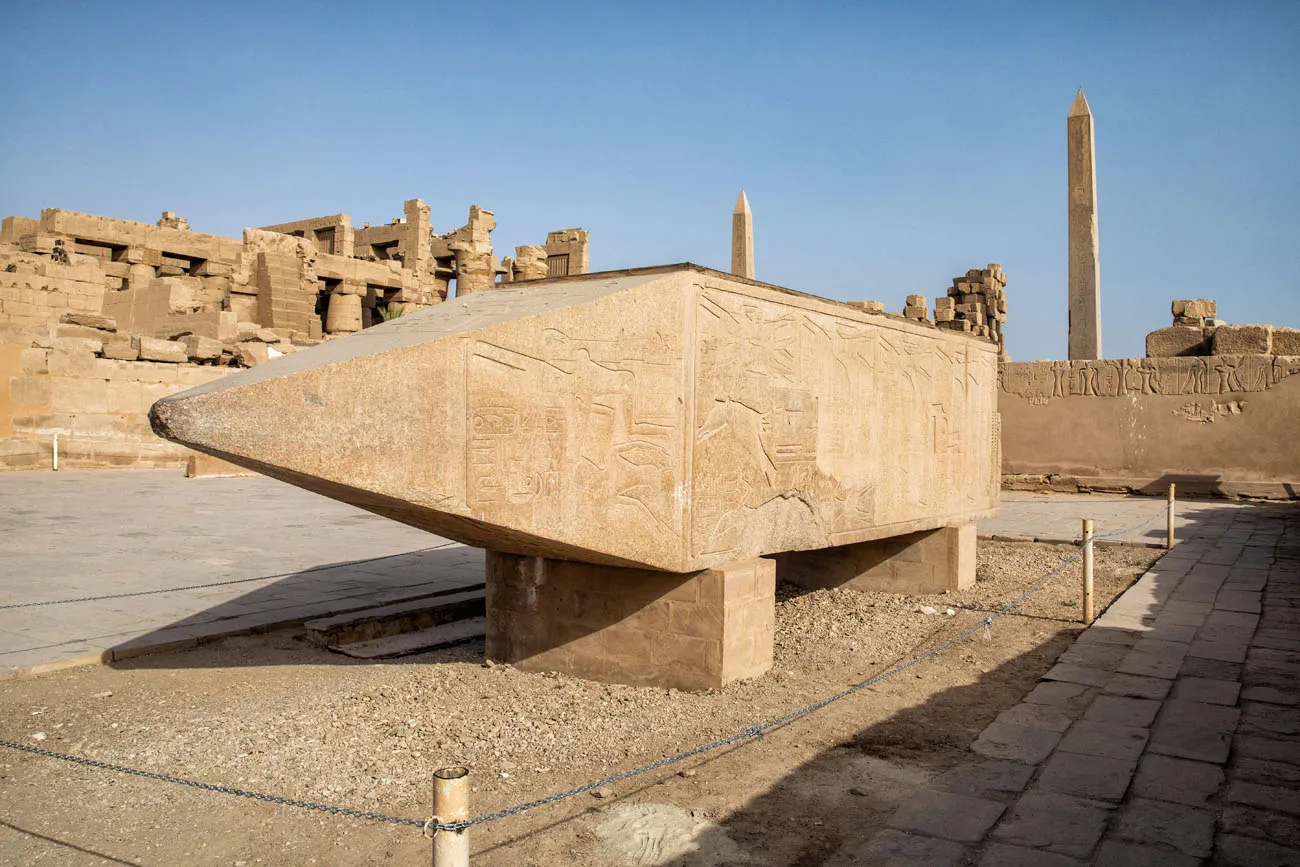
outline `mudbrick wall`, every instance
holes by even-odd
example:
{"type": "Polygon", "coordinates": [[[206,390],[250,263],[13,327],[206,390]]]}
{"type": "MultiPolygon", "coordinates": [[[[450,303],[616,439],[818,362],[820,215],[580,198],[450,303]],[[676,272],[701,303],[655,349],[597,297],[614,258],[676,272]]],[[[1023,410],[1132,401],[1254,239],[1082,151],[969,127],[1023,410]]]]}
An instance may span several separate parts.
{"type": "Polygon", "coordinates": [[[1164,492],[1171,481],[1187,494],[1284,498],[1300,496],[1300,355],[1226,354],[1209,356],[1005,363],[1000,366],[998,407],[1001,414],[1004,488],[1164,492]]]}

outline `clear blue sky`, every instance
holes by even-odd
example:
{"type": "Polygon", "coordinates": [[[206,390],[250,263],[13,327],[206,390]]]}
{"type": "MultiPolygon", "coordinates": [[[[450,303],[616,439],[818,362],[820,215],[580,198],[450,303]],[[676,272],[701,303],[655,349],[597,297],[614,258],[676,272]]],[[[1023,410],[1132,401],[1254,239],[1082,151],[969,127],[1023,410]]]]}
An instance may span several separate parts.
{"type": "Polygon", "coordinates": [[[580,225],[591,230],[595,270],[688,260],[727,270],[731,208],[742,185],[755,209],[757,277],[770,282],[843,300],[873,298],[899,310],[907,293],[941,294],[954,276],[996,260],[1009,273],[1009,350],[1017,360],[1064,356],[1066,344],[1066,115],[1077,87],[1084,86],[1097,123],[1104,354],[1141,355],[1143,334],[1168,324],[1174,297],[1215,297],[1222,319],[1300,326],[1300,1],[1271,2],[913,3],[269,3],[6,3],[0,68],[0,212],[33,216],[50,206],[153,222],[164,208],[186,215],[196,230],[234,235],[245,227],[338,212],[375,224],[399,215],[404,198],[424,197],[440,232],[460,226],[472,202],[497,211],[496,251],[543,240],[546,230],[580,225]]]}

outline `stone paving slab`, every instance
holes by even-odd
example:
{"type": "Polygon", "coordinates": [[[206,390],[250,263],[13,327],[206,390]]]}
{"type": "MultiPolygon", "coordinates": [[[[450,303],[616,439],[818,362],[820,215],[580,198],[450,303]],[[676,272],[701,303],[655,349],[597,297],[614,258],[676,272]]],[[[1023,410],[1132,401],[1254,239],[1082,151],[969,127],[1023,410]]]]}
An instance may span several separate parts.
{"type": "MultiPolygon", "coordinates": [[[[1005,790],[967,790],[967,794],[995,797],[1007,807],[982,839],[963,836],[969,864],[1216,865],[1300,865],[1300,582],[1300,506],[1272,504],[1232,508],[1192,517],[1185,540],[1146,574],[1068,648],[1023,703],[1002,713],[970,746],[981,757],[929,784],[933,789],[993,760],[1016,785],[1005,790]]],[[[912,797],[907,822],[916,837],[938,833],[925,814],[926,795],[912,797]]],[[[933,824],[950,820],[938,812],[928,817],[933,824]]]]}
{"type": "Polygon", "coordinates": [[[157,590],[230,581],[242,583],[116,599],[0,610],[0,677],[90,663],[116,661],[163,649],[188,647],[223,636],[265,631],[348,611],[482,585],[483,553],[267,478],[187,479],[178,470],[0,473],[0,605],[157,590]]]}

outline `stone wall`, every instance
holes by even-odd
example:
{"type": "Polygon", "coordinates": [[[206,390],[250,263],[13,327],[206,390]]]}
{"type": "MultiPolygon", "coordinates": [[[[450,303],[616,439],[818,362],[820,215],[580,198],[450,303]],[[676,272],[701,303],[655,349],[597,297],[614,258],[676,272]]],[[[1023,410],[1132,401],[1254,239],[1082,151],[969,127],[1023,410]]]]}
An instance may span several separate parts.
{"type": "Polygon", "coordinates": [[[234,369],[174,362],[128,361],[102,357],[94,351],[94,340],[82,337],[57,337],[44,346],[0,343],[0,470],[49,469],[52,464],[54,435],[59,437],[59,464],[61,468],[138,468],[182,466],[193,451],[157,438],[150,428],[147,415],[154,400],[224,376],[234,369]]]}
{"type": "Polygon", "coordinates": [[[1033,489],[1142,491],[1161,494],[1172,481],[1183,493],[1294,498],[1300,493],[1300,356],[1244,354],[1085,361],[1048,361],[1001,364],[999,373],[1004,486],[1033,489]]]}

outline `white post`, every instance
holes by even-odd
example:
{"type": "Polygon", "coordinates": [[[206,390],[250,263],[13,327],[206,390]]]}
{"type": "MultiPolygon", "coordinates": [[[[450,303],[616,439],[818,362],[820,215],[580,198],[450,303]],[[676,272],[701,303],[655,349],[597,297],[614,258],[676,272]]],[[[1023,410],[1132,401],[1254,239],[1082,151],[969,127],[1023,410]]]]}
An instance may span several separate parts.
{"type": "Polygon", "coordinates": [[[1093,580],[1094,576],[1093,541],[1093,522],[1089,519],[1082,520],[1083,547],[1082,557],[1083,563],[1083,621],[1085,625],[1090,625],[1093,619],[1093,580]]]}
{"type": "Polygon", "coordinates": [[[1174,546],[1175,540],[1175,531],[1174,527],[1175,519],[1175,483],[1170,483],[1168,488],[1167,517],[1167,531],[1166,548],[1171,550],[1174,546]]]}
{"type": "MultiPolygon", "coordinates": [[[[440,823],[467,821],[470,817],[468,800],[469,788],[469,770],[464,767],[451,767],[435,771],[433,777],[434,821],[440,823]]],[[[432,851],[433,867],[468,867],[469,861],[468,830],[452,831],[439,830],[434,833],[432,851]]]]}
{"type": "Polygon", "coordinates": [[[53,439],[52,462],[52,471],[58,471],[58,461],[59,453],[58,448],[59,434],[54,432],[53,439]]]}

